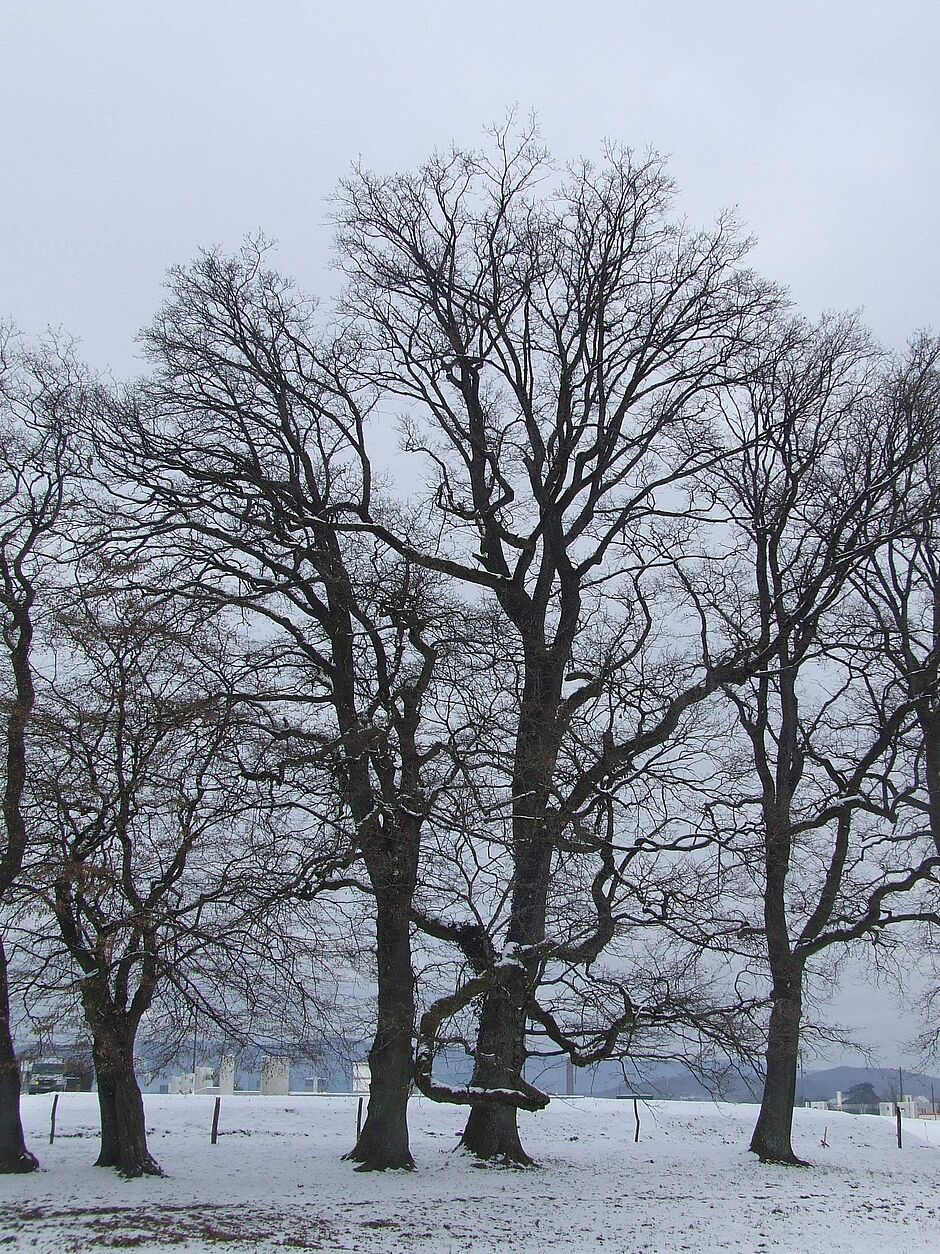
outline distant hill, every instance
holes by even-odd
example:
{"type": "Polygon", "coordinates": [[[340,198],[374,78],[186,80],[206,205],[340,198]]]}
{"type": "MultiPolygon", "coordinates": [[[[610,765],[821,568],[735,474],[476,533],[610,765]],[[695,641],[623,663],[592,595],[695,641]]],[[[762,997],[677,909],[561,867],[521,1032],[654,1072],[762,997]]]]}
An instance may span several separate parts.
{"type": "Polygon", "coordinates": [[[630,1082],[622,1082],[599,1092],[600,1096],[620,1096],[630,1093],[644,1096],[675,1100],[700,1100],[715,1099],[746,1102],[759,1101],[762,1082],[756,1072],[748,1069],[731,1069],[709,1077],[707,1082],[699,1079],[683,1068],[676,1067],[649,1073],[630,1082]]]}
{"type": "MultiPolygon", "coordinates": [[[[705,1100],[711,1097],[746,1102],[759,1101],[763,1081],[755,1071],[730,1071],[706,1084],[683,1069],[676,1068],[654,1072],[632,1085],[621,1082],[603,1090],[597,1095],[618,1096],[631,1092],[656,1097],[691,1100],[705,1100]]],[[[834,1099],[837,1092],[847,1093],[855,1084],[871,1083],[879,1097],[889,1101],[898,1095],[898,1069],[839,1066],[831,1068],[801,1072],[797,1082],[797,1102],[834,1099]]],[[[904,1094],[931,1098],[932,1091],[940,1103],[940,1077],[913,1071],[902,1071],[904,1094]]]]}
{"type": "MultiPolygon", "coordinates": [[[[798,1082],[798,1095],[800,1100],[823,1100],[834,1096],[837,1091],[846,1092],[856,1084],[870,1082],[881,1098],[888,1100],[898,1096],[898,1069],[841,1066],[817,1071],[804,1073],[802,1080],[802,1093],[798,1082]]],[[[904,1095],[931,1097],[931,1089],[940,1101],[940,1077],[923,1073],[903,1070],[902,1074],[904,1095]]]]}
{"type": "MultiPolygon", "coordinates": [[[[585,1069],[573,1069],[574,1093],[581,1096],[612,1097],[634,1094],[673,1100],[725,1100],[749,1103],[760,1101],[762,1079],[754,1069],[732,1068],[701,1081],[678,1063],[623,1064],[610,1060],[585,1069]]],[[[317,1075],[323,1088],[335,1091],[349,1091],[352,1058],[365,1058],[368,1043],[327,1036],[314,1045],[286,1044],[280,1048],[292,1057],[291,1084],[297,1091],[308,1087],[309,1077],[317,1075]]],[[[880,1098],[890,1101],[897,1096],[898,1076],[897,1068],[839,1066],[799,1072],[797,1083],[797,1102],[834,1100],[837,1092],[847,1093],[854,1085],[870,1082],[880,1098]]],[[[188,1043],[173,1057],[174,1051],[151,1042],[142,1049],[138,1069],[144,1091],[159,1091],[174,1074],[192,1069],[192,1043],[188,1043]]],[[[527,1079],[550,1094],[566,1094],[569,1072],[563,1060],[531,1057],[526,1068],[527,1079]]],[[[472,1061],[461,1051],[442,1051],[434,1066],[441,1080],[455,1085],[469,1082],[472,1061]]],[[[904,1095],[935,1097],[940,1106],[940,1076],[905,1069],[903,1076],[904,1095]]],[[[237,1085],[246,1088],[257,1087],[262,1055],[261,1050],[241,1049],[238,1054],[237,1085]]],[[[225,1046],[202,1038],[197,1043],[197,1062],[216,1066],[225,1046]]],[[[43,1056],[72,1057],[76,1047],[48,1042],[43,1056]]],[[[23,1055],[38,1054],[35,1046],[23,1055]]]]}

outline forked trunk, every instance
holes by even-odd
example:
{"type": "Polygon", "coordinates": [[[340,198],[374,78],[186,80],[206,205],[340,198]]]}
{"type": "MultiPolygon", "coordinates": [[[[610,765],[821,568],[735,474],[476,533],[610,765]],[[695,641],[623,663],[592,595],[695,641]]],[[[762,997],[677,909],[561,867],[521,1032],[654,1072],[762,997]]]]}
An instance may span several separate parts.
{"type": "MultiPolygon", "coordinates": [[[[546,908],[554,842],[545,818],[560,738],[557,710],[560,699],[566,647],[548,660],[540,631],[528,623],[522,633],[529,632],[525,650],[525,679],[513,762],[513,794],[514,882],[507,942],[526,948],[541,943],[545,938],[546,908]]],[[[526,1004],[530,985],[535,979],[534,967],[521,972],[518,985],[497,984],[484,996],[477,1038],[473,1087],[514,1089],[523,1077],[526,1054],[526,1004]]],[[[533,1165],[533,1160],[524,1152],[519,1135],[517,1106],[473,1106],[460,1144],[481,1159],[517,1165],[533,1165]]],[[[570,613],[578,598],[568,606],[569,629],[568,648],[577,614],[570,613]]],[[[521,627],[509,609],[509,617],[521,627]]]]}
{"type": "MultiPolygon", "coordinates": [[[[484,999],[477,1041],[476,1061],[471,1083],[474,1088],[513,1088],[522,1074],[525,1060],[525,1014],[505,988],[496,987],[484,999]]],[[[477,1106],[472,1108],[461,1139],[461,1146],[481,1159],[509,1165],[528,1166],[534,1163],[522,1147],[518,1129],[518,1109],[514,1106],[477,1106]]]]}
{"type": "Polygon", "coordinates": [[[807,1165],[794,1154],[791,1143],[793,1111],[795,1102],[801,1015],[801,980],[798,975],[776,988],[770,1018],[766,1059],[766,1076],[759,1115],[749,1148],[764,1162],[803,1166],[807,1165]]]}
{"type": "Polygon", "coordinates": [[[93,1049],[97,1081],[101,1126],[101,1146],[96,1165],[116,1168],[124,1176],[162,1175],[162,1171],[150,1154],[147,1145],[144,1110],[142,1098],[133,1068],[133,1033],[123,1024],[106,1027],[96,1026],[93,1049]]]}
{"type": "MultiPolygon", "coordinates": [[[[533,971],[520,969],[518,984],[496,984],[484,997],[477,1038],[473,1087],[515,1089],[524,1075],[526,1055],[526,1007],[528,987],[535,977],[533,971]]],[[[539,944],[544,938],[547,893],[550,874],[552,842],[537,836],[521,845],[516,857],[516,876],[508,941],[523,946],[539,944]]],[[[518,1130],[518,1108],[508,1104],[504,1106],[476,1106],[472,1108],[461,1141],[463,1148],[483,1159],[510,1165],[534,1165],[534,1161],[524,1152],[518,1130]]]]}
{"type": "MultiPolygon", "coordinates": [[[[499,982],[484,996],[476,1047],[473,1086],[487,1088],[516,1088],[524,1076],[526,1051],[525,1044],[526,1006],[530,985],[535,979],[534,969],[519,968],[518,982],[499,982]]],[[[545,937],[545,908],[551,868],[551,842],[540,824],[533,831],[528,816],[516,816],[515,827],[525,835],[516,846],[513,909],[507,943],[525,947],[540,943],[545,937]]],[[[534,1165],[519,1139],[519,1107],[507,1106],[473,1106],[460,1145],[482,1159],[524,1166],[534,1165]]],[[[533,752],[536,766],[529,766],[520,795],[536,795],[535,783],[544,779],[540,769],[549,751],[533,752]]]]}
{"type": "Polygon", "coordinates": [[[20,1112],[20,1097],[21,1093],[20,1074],[11,1031],[7,961],[6,953],[0,940],[0,1173],[26,1173],[38,1168],[38,1160],[26,1147],[20,1112]]]}
{"type": "Polygon", "coordinates": [[[410,914],[413,884],[377,891],[377,1026],[369,1056],[371,1076],[367,1117],[355,1146],[345,1157],[359,1163],[357,1170],[413,1169],[415,1164],[410,1151],[407,1118],[407,1107],[413,1071],[413,1032],[415,1012],[415,993],[411,951],[410,914]]]}

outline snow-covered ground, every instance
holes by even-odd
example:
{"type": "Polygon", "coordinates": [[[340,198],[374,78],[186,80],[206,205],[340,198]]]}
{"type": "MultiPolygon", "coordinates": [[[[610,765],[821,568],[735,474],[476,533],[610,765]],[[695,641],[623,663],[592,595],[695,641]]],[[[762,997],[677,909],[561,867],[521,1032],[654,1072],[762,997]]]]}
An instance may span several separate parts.
{"type": "Polygon", "coordinates": [[[92,1164],[97,1151],[95,1097],[86,1093],[60,1097],[55,1145],[47,1145],[51,1096],[24,1098],[24,1116],[32,1147],[41,1155],[43,1171],[24,1177],[0,1177],[0,1250],[48,1252],[130,1249],[141,1251],[353,1251],[368,1254],[443,1254],[460,1251],[671,1254],[681,1251],[866,1251],[940,1251],[940,1123],[906,1122],[904,1149],[897,1148],[891,1119],[801,1110],[797,1113],[795,1148],[815,1165],[811,1171],[762,1166],[745,1150],[756,1107],[655,1101],[641,1104],[641,1141],[634,1143],[633,1108],[627,1100],[555,1099],[546,1112],[524,1117],[525,1143],[542,1164],[536,1171],[481,1168],[453,1148],[465,1112],[415,1099],[410,1110],[417,1173],[356,1174],[340,1157],[355,1135],[355,1097],[224,1097],[218,1146],[210,1147],[211,1097],[145,1097],[151,1147],[167,1177],[127,1182],[92,1164]]]}

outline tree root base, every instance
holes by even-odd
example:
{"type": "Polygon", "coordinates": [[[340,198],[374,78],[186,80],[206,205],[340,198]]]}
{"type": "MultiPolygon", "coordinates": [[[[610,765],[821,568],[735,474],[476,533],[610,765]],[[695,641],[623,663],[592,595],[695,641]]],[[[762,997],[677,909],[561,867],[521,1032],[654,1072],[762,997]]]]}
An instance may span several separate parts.
{"type": "Polygon", "coordinates": [[[799,1158],[794,1153],[777,1155],[751,1147],[750,1152],[754,1153],[762,1164],[802,1168],[811,1168],[813,1164],[799,1158]]]}
{"type": "Polygon", "coordinates": [[[416,1171],[416,1165],[410,1153],[400,1156],[385,1158],[362,1151],[355,1148],[342,1156],[342,1160],[359,1164],[353,1169],[358,1172],[387,1171],[416,1171]]]}
{"type": "Polygon", "coordinates": [[[388,1171],[412,1171],[416,1170],[416,1165],[412,1159],[407,1162],[385,1163],[373,1163],[367,1160],[361,1162],[353,1169],[357,1172],[363,1173],[377,1171],[381,1172],[388,1171]]]}
{"type": "Polygon", "coordinates": [[[481,1168],[496,1168],[522,1170],[539,1168],[539,1163],[528,1155],[520,1148],[485,1153],[472,1149],[465,1142],[461,1141],[456,1148],[475,1160],[472,1165],[481,1168]]]}
{"type": "Polygon", "coordinates": [[[158,1163],[152,1159],[130,1166],[123,1164],[119,1161],[112,1161],[99,1158],[96,1162],[95,1166],[114,1169],[121,1178],[128,1179],[136,1179],[145,1177],[164,1177],[165,1173],[158,1163]]]}
{"type": "Polygon", "coordinates": [[[39,1169],[39,1160],[31,1153],[25,1149],[9,1157],[0,1158],[0,1174],[26,1174],[39,1169]]]}

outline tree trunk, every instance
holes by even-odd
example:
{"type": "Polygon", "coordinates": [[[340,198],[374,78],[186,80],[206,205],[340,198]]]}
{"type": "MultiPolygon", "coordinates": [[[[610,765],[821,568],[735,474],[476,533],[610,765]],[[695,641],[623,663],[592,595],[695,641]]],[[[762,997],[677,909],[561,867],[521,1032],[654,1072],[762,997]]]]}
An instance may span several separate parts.
{"type": "Polygon", "coordinates": [[[749,1148],[764,1162],[803,1166],[808,1165],[794,1155],[791,1143],[792,1122],[795,1099],[801,1016],[801,973],[797,973],[785,981],[775,981],[766,1055],[767,1070],[759,1115],[749,1148]]]}
{"type": "MultiPolygon", "coordinates": [[[[481,1013],[472,1083],[473,1087],[491,1088],[514,1087],[523,1070],[525,1061],[525,1013],[506,988],[497,987],[485,996],[481,1013]]],[[[533,1161],[523,1149],[518,1129],[518,1109],[513,1105],[493,1107],[476,1106],[471,1109],[461,1140],[462,1147],[483,1160],[500,1162],[506,1165],[533,1166],[533,1161]]]]}
{"type": "Polygon", "coordinates": [[[413,1036],[415,1012],[415,989],[411,951],[410,912],[415,882],[384,885],[376,893],[376,930],[378,995],[376,1030],[369,1056],[371,1076],[367,1117],[355,1146],[345,1157],[359,1163],[357,1170],[413,1169],[415,1165],[410,1151],[407,1118],[407,1107],[413,1072],[413,1036]]]}
{"type": "Polygon", "coordinates": [[[97,1080],[101,1125],[101,1146],[96,1165],[114,1167],[125,1177],[162,1174],[160,1167],[150,1155],[147,1145],[143,1101],[133,1068],[133,1050],[134,1034],[126,1024],[104,1026],[97,1024],[94,1029],[93,1051],[97,1080]]]}
{"type": "Polygon", "coordinates": [[[38,1160],[26,1147],[20,1112],[20,1074],[11,1032],[7,957],[0,939],[0,1173],[26,1173],[38,1168],[38,1160]]]}
{"type": "MultiPolygon", "coordinates": [[[[507,943],[525,947],[539,944],[545,939],[546,909],[554,843],[544,817],[559,744],[556,714],[563,671],[555,665],[548,666],[527,654],[525,686],[514,755],[513,782],[514,883],[507,943]]],[[[496,987],[484,996],[477,1039],[473,1086],[490,1088],[513,1088],[522,1077],[526,1056],[526,994],[536,977],[534,967],[525,971],[518,988],[496,987]]],[[[519,1165],[534,1165],[523,1149],[518,1133],[518,1108],[509,1105],[472,1107],[461,1142],[468,1151],[484,1159],[519,1165]]]]}
{"type": "MultiPolygon", "coordinates": [[[[0,900],[14,882],[22,866],[27,843],[27,831],[22,809],[26,777],[26,729],[35,702],[30,659],[33,631],[30,614],[33,598],[32,588],[25,581],[21,586],[22,599],[6,606],[14,621],[5,631],[11,644],[9,656],[15,683],[15,695],[6,723],[5,775],[2,808],[6,847],[0,847],[0,900]]],[[[0,1173],[23,1173],[37,1169],[38,1161],[26,1148],[20,1113],[21,1082],[11,1028],[7,955],[0,939],[0,1173]]]]}
{"type": "MultiPolygon", "coordinates": [[[[517,986],[497,986],[484,996],[477,1041],[473,1086],[489,1088],[514,1088],[523,1076],[526,1057],[526,993],[535,978],[533,970],[520,970],[520,980],[517,986]]],[[[547,895],[551,868],[552,846],[545,833],[537,831],[517,847],[512,918],[506,941],[524,946],[539,944],[544,939],[547,895]]],[[[472,1108],[461,1142],[464,1148],[481,1158],[519,1165],[533,1165],[533,1160],[524,1152],[518,1132],[518,1108],[508,1105],[504,1107],[479,1106],[472,1108]]]]}

